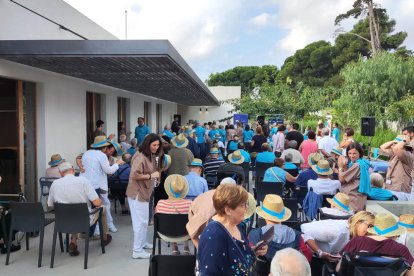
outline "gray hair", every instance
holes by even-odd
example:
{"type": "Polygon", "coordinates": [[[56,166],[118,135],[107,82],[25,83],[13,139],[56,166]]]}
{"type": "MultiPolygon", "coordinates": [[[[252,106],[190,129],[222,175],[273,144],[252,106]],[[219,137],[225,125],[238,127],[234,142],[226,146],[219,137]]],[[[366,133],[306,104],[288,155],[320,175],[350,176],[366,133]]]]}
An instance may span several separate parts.
{"type": "Polygon", "coordinates": [[[285,248],[285,249],[277,251],[271,263],[271,272],[272,276],[311,276],[311,270],[308,262],[306,258],[298,251],[292,248],[285,248]]]}
{"type": "Polygon", "coordinates": [[[119,139],[121,142],[125,142],[126,140],[126,135],[125,134],[121,134],[119,138],[119,139]]]}
{"type": "Polygon", "coordinates": [[[230,177],[227,177],[223,179],[222,180],[220,184],[237,184],[235,180],[234,179],[230,177]]]}
{"type": "Polygon", "coordinates": [[[134,147],[137,145],[137,138],[132,138],[130,142],[131,146],[134,147]]]}
{"type": "Polygon", "coordinates": [[[329,128],[324,128],[323,127],[322,132],[324,136],[329,136],[330,131],[329,128]]]}
{"type": "Polygon", "coordinates": [[[372,173],[370,176],[371,186],[379,188],[383,188],[384,180],[383,176],[381,174],[377,173],[372,173]]]}
{"type": "Polygon", "coordinates": [[[285,161],[288,162],[292,162],[293,156],[291,153],[287,153],[284,157],[285,161]]]}
{"type": "Polygon", "coordinates": [[[73,169],[73,167],[71,163],[69,162],[64,162],[60,164],[59,163],[58,169],[60,173],[63,173],[71,169],[73,169]]]}
{"type": "Polygon", "coordinates": [[[289,140],[287,146],[288,144],[288,148],[294,148],[294,150],[297,146],[297,141],[295,140],[289,140]]]}

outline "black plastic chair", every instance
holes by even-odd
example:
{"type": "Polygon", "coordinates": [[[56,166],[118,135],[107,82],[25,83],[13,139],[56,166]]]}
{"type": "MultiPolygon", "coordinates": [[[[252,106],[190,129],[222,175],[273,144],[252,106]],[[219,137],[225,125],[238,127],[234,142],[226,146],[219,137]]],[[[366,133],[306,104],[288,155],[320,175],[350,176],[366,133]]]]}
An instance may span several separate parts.
{"type": "Polygon", "coordinates": [[[66,243],[68,247],[68,233],[85,233],[85,248],[84,269],[87,269],[88,258],[89,242],[90,220],[90,214],[94,214],[94,213],[99,212],[99,216],[98,220],[100,232],[102,254],[105,254],[105,249],[103,237],[102,214],[103,208],[96,208],[90,213],[88,207],[86,203],[67,204],[59,203],[54,203],[55,213],[55,224],[53,236],[53,242],[52,249],[51,262],[50,267],[53,269],[55,252],[56,242],[57,233],[66,233],[66,243]]]}
{"type": "MultiPolygon", "coordinates": [[[[42,204],[39,202],[32,203],[14,202],[10,202],[10,206],[12,214],[10,228],[9,237],[7,244],[7,248],[6,265],[8,265],[10,256],[10,250],[12,242],[12,235],[14,231],[20,231],[26,233],[26,250],[29,250],[29,232],[39,232],[40,241],[39,242],[39,246],[38,267],[41,267],[44,235],[44,227],[55,221],[51,218],[45,218],[45,215],[42,204]]],[[[63,248],[62,241],[61,243],[61,251],[63,248]]]]}
{"type": "Polygon", "coordinates": [[[117,211],[117,203],[116,205],[117,199],[119,202],[119,198],[118,198],[121,194],[124,195],[126,191],[128,184],[129,181],[127,180],[123,180],[119,179],[113,180],[108,179],[108,186],[111,192],[111,194],[115,197],[113,198],[114,204],[114,212],[116,215],[117,211]]]}
{"type": "Polygon", "coordinates": [[[217,184],[217,177],[216,175],[212,176],[214,175],[205,175],[204,178],[205,178],[207,182],[208,188],[210,190],[215,188],[217,184]]]}
{"type": "Polygon", "coordinates": [[[239,165],[240,166],[243,168],[244,174],[244,183],[247,191],[249,191],[249,181],[250,167],[250,163],[248,162],[244,162],[239,165]]]}
{"type": "MultiPolygon", "coordinates": [[[[152,255],[155,255],[156,246],[156,242],[158,238],[158,254],[161,254],[161,239],[160,234],[166,237],[170,237],[174,238],[183,237],[182,242],[190,239],[187,232],[186,225],[188,222],[188,214],[170,214],[156,213],[154,216],[154,227],[153,246],[152,255]]],[[[166,240],[167,242],[170,240],[166,240]]]]}
{"type": "Polygon", "coordinates": [[[195,276],[196,255],[183,256],[185,255],[180,256],[168,255],[156,255],[151,257],[150,263],[149,276],[168,276],[172,275],[187,276],[195,276]]]}
{"type": "Polygon", "coordinates": [[[300,228],[301,223],[302,219],[300,214],[300,216],[298,216],[299,207],[297,198],[283,198],[284,206],[291,210],[292,214],[292,215],[289,219],[289,220],[282,222],[282,224],[290,227],[299,231],[301,231],[300,228]]]}
{"type": "Polygon", "coordinates": [[[282,197],[283,193],[283,185],[285,185],[281,182],[265,182],[259,181],[256,186],[255,188],[256,192],[256,200],[258,205],[262,202],[267,194],[274,194],[278,195],[282,197]]]}
{"type": "Polygon", "coordinates": [[[59,179],[57,178],[50,178],[42,177],[39,179],[40,189],[40,197],[39,201],[42,202],[42,198],[44,197],[48,197],[49,195],[50,188],[54,180],[59,179]]]}
{"type": "Polygon", "coordinates": [[[255,182],[256,184],[263,179],[265,172],[268,168],[272,167],[275,165],[272,163],[258,162],[257,161],[255,165],[256,175],[255,182]]]}

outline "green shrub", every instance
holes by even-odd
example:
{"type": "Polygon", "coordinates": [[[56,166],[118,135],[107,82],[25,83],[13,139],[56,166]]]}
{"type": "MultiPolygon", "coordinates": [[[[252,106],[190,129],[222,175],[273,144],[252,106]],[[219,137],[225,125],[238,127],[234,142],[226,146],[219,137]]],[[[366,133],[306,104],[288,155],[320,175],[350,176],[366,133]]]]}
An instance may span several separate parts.
{"type": "MultiPolygon", "coordinates": [[[[393,131],[389,129],[376,128],[375,132],[375,136],[371,138],[371,147],[376,148],[380,147],[385,142],[393,140],[399,133],[393,131]]],[[[361,142],[365,145],[363,146],[368,146],[369,141],[369,137],[363,136],[362,137],[359,131],[355,133],[354,138],[355,141],[361,142]]]]}

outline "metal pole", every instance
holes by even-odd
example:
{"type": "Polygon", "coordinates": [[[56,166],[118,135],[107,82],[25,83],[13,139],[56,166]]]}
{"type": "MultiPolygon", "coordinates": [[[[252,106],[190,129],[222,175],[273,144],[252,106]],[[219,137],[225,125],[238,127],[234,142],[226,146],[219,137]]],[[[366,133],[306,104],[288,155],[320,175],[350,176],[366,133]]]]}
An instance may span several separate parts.
{"type": "Polygon", "coordinates": [[[127,40],[127,10],[125,10],[125,40],[127,40]]]}

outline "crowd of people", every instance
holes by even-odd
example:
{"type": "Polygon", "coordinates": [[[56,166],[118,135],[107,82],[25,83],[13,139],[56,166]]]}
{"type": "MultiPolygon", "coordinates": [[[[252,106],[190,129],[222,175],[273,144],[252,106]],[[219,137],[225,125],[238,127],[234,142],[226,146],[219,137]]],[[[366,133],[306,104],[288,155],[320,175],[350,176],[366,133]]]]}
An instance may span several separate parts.
{"type": "MultiPolygon", "coordinates": [[[[155,213],[189,214],[188,238],[197,249],[197,269],[200,275],[269,275],[308,275],[325,260],[340,265],[341,255],[345,252],[365,251],[403,257],[411,265],[414,259],[405,245],[405,233],[414,231],[414,215],[402,215],[398,221],[392,216],[385,214],[372,214],[366,210],[366,200],[414,200],[412,189],[414,162],[414,126],[404,128],[401,135],[381,146],[381,150],[389,155],[390,161],[385,177],[373,171],[369,160],[364,157],[363,147],[353,139],[353,128],[345,128],[341,142],[339,125],[335,122],[333,130],[320,123],[314,131],[309,126],[302,135],[296,122],[286,126],[282,124],[260,125],[257,121],[251,125],[227,122],[226,127],[212,122],[204,124],[200,122],[180,126],[177,120],[158,134],[152,133],[143,118],[139,116],[132,140],[121,122],[118,136],[105,134],[102,130],[103,121],[97,122],[94,140],[89,150],[76,157],[80,175],[76,177],[74,166],[57,154],[52,155],[45,177],[56,178],[49,191],[48,205],[52,207],[55,202],[66,203],[86,202],[90,209],[103,205],[103,230],[96,226],[97,216],[90,216],[91,236],[103,232],[105,245],[109,244],[117,230],[111,212],[111,196],[121,202],[121,215],[131,215],[133,236],[132,259],[150,259],[149,251],[153,245],[147,241],[147,230],[155,213]],[[254,197],[246,188],[250,178],[243,168],[243,163],[253,168],[256,162],[269,163],[269,168],[264,172],[263,181],[273,185],[284,185],[284,195],[268,194],[258,206],[254,197]],[[292,216],[292,211],[284,204],[284,196],[295,197],[295,191],[309,189],[304,201],[313,212],[332,218],[325,220],[311,220],[294,229],[285,224],[292,216]],[[328,206],[321,206],[321,201],[326,198],[328,206]],[[272,228],[270,238],[262,240],[272,228]],[[260,219],[254,223],[254,213],[260,219]]],[[[190,255],[190,244],[186,240],[180,252],[178,239],[171,247],[173,255],[190,255]]],[[[77,234],[72,234],[68,252],[72,256],[78,255],[77,234]]]]}

